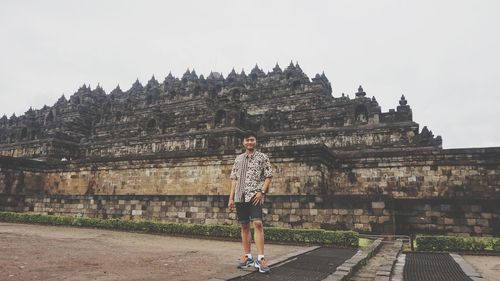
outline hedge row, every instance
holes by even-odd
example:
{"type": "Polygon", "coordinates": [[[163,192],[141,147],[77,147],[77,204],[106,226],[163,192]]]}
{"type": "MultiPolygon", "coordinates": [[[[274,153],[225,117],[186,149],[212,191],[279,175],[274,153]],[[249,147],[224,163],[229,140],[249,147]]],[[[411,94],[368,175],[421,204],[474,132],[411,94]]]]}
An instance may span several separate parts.
{"type": "MultiPolygon", "coordinates": [[[[236,226],[224,225],[212,225],[190,224],[162,222],[155,221],[135,220],[104,219],[94,218],[63,216],[45,215],[24,213],[0,212],[0,221],[8,222],[29,223],[99,228],[117,230],[136,231],[152,233],[195,236],[218,237],[240,238],[240,228],[236,226]]],[[[265,235],[267,241],[298,243],[306,243],[332,245],[346,247],[358,247],[358,242],[359,238],[358,233],[351,231],[330,231],[318,229],[290,229],[270,227],[265,227],[265,235]]]]}
{"type": "Polygon", "coordinates": [[[469,237],[447,236],[417,236],[416,241],[417,246],[417,250],[422,251],[447,251],[470,252],[483,252],[485,251],[500,252],[500,238],[484,237],[469,237]]]}

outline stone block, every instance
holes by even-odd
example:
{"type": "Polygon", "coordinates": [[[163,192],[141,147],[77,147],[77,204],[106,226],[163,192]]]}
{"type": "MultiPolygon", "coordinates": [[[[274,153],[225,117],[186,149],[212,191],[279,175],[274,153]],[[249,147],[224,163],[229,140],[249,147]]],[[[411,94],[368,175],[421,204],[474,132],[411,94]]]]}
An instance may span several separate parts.
{"type": "Polygon", "coordinates": [[[485,219],[477,219],[477,224],[481,226],[487,226],[485,227],[489,226],[489,220],[485,219]]]}
{"type": "Polygon", "coordinates": [[[471,212],[472,212],[476,213],[481,212],[482,208],[481,205],[472,205],[470,206],[471,212]]]}
{"type": "Polygon", "coordinates": [[[486,219],[491,219],[492,217],[492,213],[483,213],[485,212],[481,213],[481,218],[486,219]]]}
{"type": "Polygon", "coordinates": [[[378,222],[381,223],[383,223],[391,221],[391,217],[389,216],[381,216],[378,218],[378,222]]]}
{"type": "Polygon", "coordinates": [[[354,209],[353,213],[355,214],[353,215],[359,216],[363,214],[364,210],[362,209],[354,209]]]}
{"type": "Polygon", "coordinates": [[[441,211],[451,211],[451,205],[449,204],[441,204],[441,211]]]}
{"type": "Polygon", "coordinates": [[[132,210],[132,215],[135,216],[141,216],[143,212],[142,210],[132,210]]]}
{"type": "Polygon", "coordinates": [[[372,202],[371,204],[373,209],[381,209],[385,208],[385,202],[381,201],[377,202],[372,202]]]}
{"type": "Polygon", "coordinates": [[[478,234],[482,234],[482,228],[479,226],[474,226],[473,229],[474,233],[478,234]]]}
{"type": "Polygon", "coordinates": [[[337,267],[336,270],[337,271],[350,272],[352,271],[352,267],[347,266],[343,265],[341,265],[337,267]]]}
{"type": "Polygon", "coordinates": [[[365,224],[369,223],[369,216],[363,215],[361,216],[360,217],[360,221],[361,223],[365,224]]]}
{"type": "Polygon", "coordinates": [[[444,224],[449,225],[453,225],[454,223],[454,219],[452,218],[444,218],[444,224]]]}
{"type": "Polygon", "coordinates": [[[391,271],[386,271],[378,270],[376,273],[377,276],[385,276],[389,277],[391,273],[391,271]]]}
{"type": "Polygon", "coordinates": [[[205,224],[213,225],[218,224],[218,220],[216,219],[207,219],[209,218],[205,219],[205,224]]]}
{"type": "Polygon", "coordinates": [[[339,209],[338,212],[339,215],[346,215],[350,212],[346,209],[339,209]]]}
{"type": "Polygon", "coordinates": [[[355,225],[354,223],[354,228],[357,230],[365,230],[365,225],[361,223],[356,223],[355,225]]]}

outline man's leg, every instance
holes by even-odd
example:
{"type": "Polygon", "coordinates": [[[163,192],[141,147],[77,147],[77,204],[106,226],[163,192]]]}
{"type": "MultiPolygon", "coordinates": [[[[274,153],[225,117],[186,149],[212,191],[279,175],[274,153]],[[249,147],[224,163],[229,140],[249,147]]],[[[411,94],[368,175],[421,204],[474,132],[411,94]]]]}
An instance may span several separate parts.
{"type": "Polygon", "coordinates": [[[252,253],[251,252],[251,240],[250,223],[243,223],[245,224],[241,224],[241,229],[242,245],[244,250],[244,254],[252,253]]]}
{"type": "Polygon", "coordinates": [[[263,224],[261,220],[255,220],[253,221],[254,231],[254,237],[257,250],[259,255],[264,255],[264,235],[263,224]]]}
{"type": "Polygon", "coordinates": [[[264,234],[262,214],[262,205],[252,206],[252,213],[251,215],[254,228],[254,238],[256,246],[258,253],[257,259],[255,263],[255,267],[259,268],[259,272],[264,273],[269,273],[270,271],[267,260],[264,256],[264,234]]]}
{"type": "Polygon", "coordinates": [[[255,262],[255,267],[257,267],[261,273],[268,273],[270,272],[270,268],[269,268],[267,259],[265,259],[264,254],[264,235],[263,224],[261,220],[254,220],[253,222],[254,228],[254,232],[255,242],[258,252],[257,260],[255,262]]]}
{"type": "Polygon", "coordinates": [[[236,209],[238,221],[241,225],[241,234],[243,250],[244,252],[239,261],[238,268],[246,268],[254,262],[251,253],[251,241],[252,239],[250,229],[250,209],[248,203],[236,203],[236,209]]]}

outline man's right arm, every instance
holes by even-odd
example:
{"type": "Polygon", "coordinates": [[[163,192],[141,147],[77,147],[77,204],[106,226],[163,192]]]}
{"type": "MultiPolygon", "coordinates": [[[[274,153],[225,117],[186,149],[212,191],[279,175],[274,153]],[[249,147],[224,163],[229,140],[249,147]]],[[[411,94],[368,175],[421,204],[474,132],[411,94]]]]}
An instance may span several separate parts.
{"type": "Polygon", "coordinates": [[[231,189],[230,193],[229,202],[228,206],[231,211],[234,207],[234,199],[235,189],[237,181],[233,179],[231,183],[231,189]]]}
{"type": "Polygon", "coordinates": [[[235,191],[237,183],[238,173],[238,164],[237,159],[239,158],[236,158],[232,168],[230,176],[231,182],[231,188],[228,206],[231,211],[234,207],[234,201],[235,191]]]}

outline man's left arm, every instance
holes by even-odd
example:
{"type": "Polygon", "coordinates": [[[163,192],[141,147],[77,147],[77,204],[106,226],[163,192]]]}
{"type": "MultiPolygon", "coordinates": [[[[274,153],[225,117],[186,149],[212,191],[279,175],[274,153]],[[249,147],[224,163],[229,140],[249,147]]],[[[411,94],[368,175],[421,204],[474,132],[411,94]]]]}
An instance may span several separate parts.
{"type": "Polygon", "coordinates": [[[273,177],[266,177],[264,181],[263,188],[262,186],[262,191],[266,194],[267,194],[269,190],[269,186],[271,182],[272,178],[273,177]]]}
{"type": "Polygon", "coordinates": [[[273,176],[272,166],[269,159],[266,154],[266,156],[264,160],[263,174],[265,179],[262,189],[266,194],[269,190],[269,186],[271,182],[271,180],[273,176]]]}
{"type": "Polygon", "coordinates": [[[262,188],[263,194],[262,192],[257,192],[257,193],[254,197],[253,204],[255,205],[264,203],[264,195],[263,193],[267,193],[269,190],[270,183],[273,176],[272,167],[270,163],[269,159],[266,155],[263,166],[264,182],[262,188]]]}

